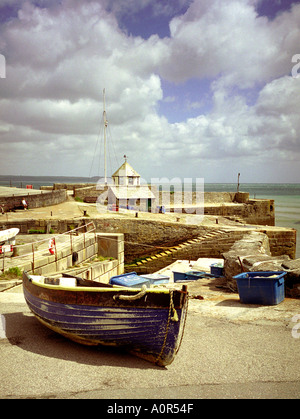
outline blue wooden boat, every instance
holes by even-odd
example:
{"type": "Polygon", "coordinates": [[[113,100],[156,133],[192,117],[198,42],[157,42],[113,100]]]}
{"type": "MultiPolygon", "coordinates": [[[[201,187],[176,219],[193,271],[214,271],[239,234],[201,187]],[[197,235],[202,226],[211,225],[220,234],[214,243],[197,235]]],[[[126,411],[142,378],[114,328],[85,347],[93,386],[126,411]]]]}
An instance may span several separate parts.
{"type": "Polygon", "coordinates": [[[49,278],[41,276],[31,275],[23,271],[23,290],[26,301],[30,309],[40,322],[54,331],[76,342],[87,345],[108,345],[122,347],[129,352],[160,366],[165,366],[171,363],[179,349],[183,335],[187,311],[188,294],[186,286],[179,290],[153,289],[149,288],[135,289],[110,285],[71,276],[67,276],[60,278],[49,278]]]}

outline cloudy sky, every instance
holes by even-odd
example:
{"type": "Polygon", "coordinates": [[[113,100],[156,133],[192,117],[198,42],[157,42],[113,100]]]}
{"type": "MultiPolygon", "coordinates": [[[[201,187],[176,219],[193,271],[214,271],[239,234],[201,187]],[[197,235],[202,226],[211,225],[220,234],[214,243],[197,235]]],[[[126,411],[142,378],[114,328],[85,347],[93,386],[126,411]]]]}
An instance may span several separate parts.
{"type": "Polygon", "coordinates": [[[5,77],[0,78],[0,174],[23,175],[91,176],[103,174],[103,145],[102,136],[103,88],[105,88],[109,147],[108,170],[111,175],[122,163],[124,153],[133,167],[147,180],[156,177],[204,178],[206,182],[235,182],[240,171],[242,182],[300,182],[300,1],[279,0],[0,0],[0,53],[5,59],[5,77]]]}

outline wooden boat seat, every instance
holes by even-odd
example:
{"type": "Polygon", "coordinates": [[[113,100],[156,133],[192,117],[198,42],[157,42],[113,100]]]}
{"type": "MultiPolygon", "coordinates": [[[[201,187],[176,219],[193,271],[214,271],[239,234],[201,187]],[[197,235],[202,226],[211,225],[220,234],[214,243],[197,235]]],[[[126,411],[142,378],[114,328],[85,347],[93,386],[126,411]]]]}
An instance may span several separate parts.
{"type": "Polygon", "coordinates": [[[31,277],[33,283],[40,284],[55,285],[64,287],[68,287],[72,288],[77,286],[77,283],[76,278],[55,278],[47,277],[32,275],[31,277]]]}
{"type": "Polygon", "coordinates": [[[62,273],[64,274],[62,274],[64,278],[75,278],[77,282],[77,286],[88,287],[96,287],[109,288],[113,288],[114,286],[110,284],[100,282],[91,280],[84,279],[80,277],[69,275],[71,274],[62,273]]]}
{"type": "Polygon", "coordinates": [[[31,275],[31,280],[33,283],[40,284],[53,285],[60,286],[65,288],[67,287],[71,288],[78,287],[87,287],[110,288],[115,288],[113,285],[84,279],[82,278],[63,273],[63,276],[58,278],[40,276],[36,275],[31,275]]]}

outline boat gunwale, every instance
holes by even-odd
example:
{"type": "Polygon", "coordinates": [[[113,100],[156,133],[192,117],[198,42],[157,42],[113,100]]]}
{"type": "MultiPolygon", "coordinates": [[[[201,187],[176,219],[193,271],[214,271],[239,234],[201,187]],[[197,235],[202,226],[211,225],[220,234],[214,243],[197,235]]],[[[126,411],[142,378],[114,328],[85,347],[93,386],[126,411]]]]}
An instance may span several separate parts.
{"type": "MultiPolygon", "coordinates": [[[[137,300],[121,301],[117,297],[116,301],[108,291],[114,294],[118,294],[122,293],[134,296],[135,292],[141,293],[141,288],[112,287],[108,288],[98,287],[87,287],[80,285],[76,287],[68,287],[52,284],[43,284],[32,280],[31,275],[24,271],[23,274],[23,290],[26,301],[30,309],[38,320],[43,324],[49,328],[76,342],[87,345],[115,345],[120,346],[139,357],[143,358],[160,366],[170,365],[178,351],[183,337],[185,321],[187,312],[188,296],[187,286],[183,286],[181,290],[159,289],[146,289],[146,293],[137,300]],[[120,334],[120,330],[117,331],[118,340],[115,336],[116,330],[113,331],[113,336],[109,339],[104,335],[105,339],[101,337],[94,339],[90,333],[86,334],[78,333],[81,329],[74,333],[74,324],[72,329],[65,330],[58,326],[56,320],[54,323],[49,319],[40,315],[33,307],[35,305],[31,298],[35,298],[42,303],[44,301],[68,307],[73,307],[77,308],[85,307],[89,308],[98,307],[113,309],[129,310],[133,309],[141,312],[145,312],[149,309],[158,310],[165,313],[165,319],[164,338],[160,350],[147,342],[146,346],[140,342],[122,342],[119,338],[120,334]],[[179,309],[180,313],[179,319],[172,318],[172,314],[179,309]],[[84,302],[85,294],[89,294],[93,298],[89,301],[84,302]],[[58,299],[56,298],[61,291],[63,295],[58,299]],[[74,291],[80,291],[83,295],[81,296],[74,291]],[[147,294],[152,297],[146,301],[147,294]],[[101,295],[108,296],[101,300],[101,295]],[[29,299],[25,296],[27,292],[29,299]],[[172,299],[176,296],[176,301],[172,299]]],[[[45,277],[41,275],[32,275],[36,277],[45,277]]],[[[92,333],[97,332],[97,327],[92,333]]],[[[110,327],[106,330],[110,332],[110,327]]],[[[154,327],[153,322],[150,323],[154,327]]],[[[135,336],[139,336],[138,332],[135,336]]]]}
{"type": "MultiPolygon", "coordinates": [[[[141,291],[141,288],[126,287],[118,286],[113,286],[113,288],[105,287],[89,287],[80,285],[74,286],[76,287],[50,284],[40,283],[31,279],[35,275],[30,275],[28,280],[34,285],[42,288],[58,290],[67,291],[72,291],[103,292],[112,292],[114,293],[119,291],[124,292],[131,291],[135,293],[141,291]]],[[[170,291],[177,291],[182,292],[181,290],[169,289],[155,289],[147,288],[147,293],[162,294],[169,294],[170,291]]]]}
{"type": "MultiPolygon", "coordinates": [[[[148,307],[160,309],[169,307],[171,300],[177,310],[183,307],[184,302],[188,296],[188,291],[183,286],[181,290],[163,289],[148,289],[142,290],[138,288],[114,287],[109,288],[97,287],[73,286],[70,287],[61,285],[49,284],[42,284],[31,279],[31,275],[24,271],[23,274],[23,289],[40,299],[56,302],[63,304],[74,304],[80,306],[90,306],[123,307],[133,307],[133,306],[146,308],[148,307]]],[[[40,277],[38,274],[34,276],[40,277]]]]}

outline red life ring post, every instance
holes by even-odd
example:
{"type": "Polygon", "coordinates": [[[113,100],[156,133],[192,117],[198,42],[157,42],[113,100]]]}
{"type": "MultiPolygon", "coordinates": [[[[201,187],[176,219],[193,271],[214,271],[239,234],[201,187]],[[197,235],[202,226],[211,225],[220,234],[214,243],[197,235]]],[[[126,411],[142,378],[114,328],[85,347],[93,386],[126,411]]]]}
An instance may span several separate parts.
{"type": "Polygon", "coordinates": [[[49,243],[49,250],[50,254],[54,255],[55,251],[56,244],[55,242],[55,238],[50,238],[49,243]]]}

